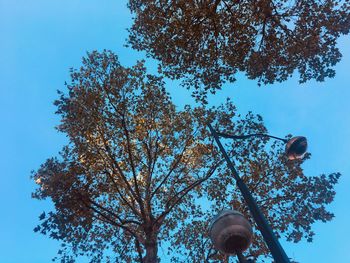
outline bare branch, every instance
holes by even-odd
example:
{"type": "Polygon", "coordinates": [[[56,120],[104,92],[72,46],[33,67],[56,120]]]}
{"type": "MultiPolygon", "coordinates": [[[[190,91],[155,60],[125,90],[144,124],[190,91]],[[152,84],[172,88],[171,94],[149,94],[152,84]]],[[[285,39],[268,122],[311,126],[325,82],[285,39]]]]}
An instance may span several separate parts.
{"type": "Polygon", "coordinates": [[[177,167],[181,161],[185,152],[186,151],[188,146],[189,146],[189,142],[193,139],[192,136],[186,140],[185,144],[181,153],[178,157],[175,162],[170,169],[168,173],[154,190],[151,195],[151,200],[157,192],[168,179],[172,173],[177,167]]]}
{"type": "Polygon", "coordinates": [[[138,201],[140,208],[142,215],[147,217],[149,216],[145,214],[144,206],[140,192],[139,186],[138,186],[136,170],[133,159],[133,155],[132,153],[130,137],[129,132],[126,121],[125,117],[125,113],[124,112],[122,119],[122,124],[126,138],[127,142],[127,146],[128,156],[129,162],[131,166],[134,183],[135,187],[136,195],[136,200],[138,201]]]}
{"type": "Polygon", "coordinates": [[[207,173],[206,176],[196,181],[183,189],[175,194],[172,198],[167,201],[166,208],[164,212],[155,220],[155,223],[164,220],[164,219],[168,213],[169,214],[174,207],[179,204],[182,200],[187,194],[189,192],[197,186],[209,179],[220,165],[224,161],[220,161],[212,167],[207,173]],[[171,201],[176,200],[173,202],[171,201]]]}

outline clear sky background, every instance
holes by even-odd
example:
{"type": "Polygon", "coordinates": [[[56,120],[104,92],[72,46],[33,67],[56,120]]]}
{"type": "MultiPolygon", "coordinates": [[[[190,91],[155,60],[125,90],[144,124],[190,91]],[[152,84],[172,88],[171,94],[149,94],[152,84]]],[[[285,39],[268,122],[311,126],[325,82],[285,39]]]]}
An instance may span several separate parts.
{"type": "MultiPolygon", "coordinates": [[[[119,55],[121,63],[125,66],[131,66],[139,59],[144,58],[144,54],[136,52],[123,46],[127,35],[126,29],[131,23],[131,16],[126,6],[126,0],[0,0],[0,147],[0,263],[48,263],[56,254],[58,243],[33,231],[41,211],[50,209],[51,203],[31,199],[31,193],[36,186],[30,179],[30,171],[38,168],[48,157],[55,156],[66,141],[64,135],[57,133],[54,127],[60,122],[52,103],[57,98],[56,89],[64,89],[64,81],[69,81],[68,68],[80,66],[82,56],[88,51],[110,49],[119,55]]],[[[350,151],[350,69],[350,37],[344,37],[339,40],[339,46],[344,56],[336,68],[337,73],[335,78],[322,83],[312,81],[300,86],[295,78],[286,82],[259,88],[254,81],[249,81],[243,76],[234,84],[228,85],[214,97],[210,97],[210,103],[216,105],[229,96],[234,100],[240,112],[245,113],[251,110],[262,115],[271,134],[282,137],[289,133],[296,135],[305,135],[309,140],[309,147],[312,157],[304,166],[306,174],[313,175],[338,171],[342,173],[335,200],[329,208],[335,215],[335,219],[327,224],[319,223],[314,225],[316,235],[312,244],[304,242],[293,244],[282,242],[287,254],[300,262],[350,262],[350,226],[350,169],[349,165],[350,151]]],[[[193,102],[188,91],[177,87],[178,83],[168,83],[168,87],[176,104],[180,106],[193,102]]],[[[155,63],[149,62],[150,68],[155,63]]]]}

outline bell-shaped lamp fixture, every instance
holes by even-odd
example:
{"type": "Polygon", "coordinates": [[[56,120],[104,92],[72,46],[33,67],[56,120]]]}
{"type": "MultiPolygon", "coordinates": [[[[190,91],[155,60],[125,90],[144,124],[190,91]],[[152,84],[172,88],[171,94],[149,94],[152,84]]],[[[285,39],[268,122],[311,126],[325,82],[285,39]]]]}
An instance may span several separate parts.
{"type": "Polygon", "coordinates": [[[252,233],[252,228],[249,222],[240,212],[233,210],[223,210],[216,216],[212,220],[209,229],[209,234],[212,242],[215,248],[225,254],[234,254],[239,253],[244,251],[248,248],[252,241],[253,231],[252,233]]]}
{"type": "Polygon", "coordinates": [[[306,137],[300,136],[295,136],[297,137],[293,137],[287,142],[285,151],[287,156],[289,160],[302,159],[306,152],[307,148],[307,141],[306,137]]]}

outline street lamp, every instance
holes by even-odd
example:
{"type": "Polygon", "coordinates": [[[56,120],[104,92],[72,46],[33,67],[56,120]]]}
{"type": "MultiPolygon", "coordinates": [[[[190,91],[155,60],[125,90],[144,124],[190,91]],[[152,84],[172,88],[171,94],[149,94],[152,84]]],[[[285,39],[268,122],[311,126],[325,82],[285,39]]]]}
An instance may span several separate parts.
{"type": "Polygon", "coordinates": [[[209,235],[212,242],[215,248],[221,252],[227,255],[236,254],[239,260],[239,262],[244,263],[248,262],[241,253],[248,248],[252,241],[253,232],[251,226],[249,222],[240,212],[233,210],[223,210],[217,215],[213,218],[209,226],[209,235]]]}
{"type": "Polygon", "coordinates": [[[239,175],[235,168],[233,163],[230,159],[219,139],[219,135],[221,137],[235,139],[245,139],[251,137],[256,137],[256,136],[273,138],[279,140],[283,141],[286,145],[286,154],[289,160],[302,158],[306,152],[307,146],[307,141],[305,137],[300,136],[291,138],[292,139],[288,140],[265,134],[257,133],[259,134],[240,135],[242,136],[233,135],[222,133],[216,132],[209,122],[207,125],[227,163],[228,167],[231,171],[236,182],[238,188],[241,192],[244,199],[265,241],[270,250],[273,257],[276,263],[290,263],[290,261],[278,240],[275,236],[271,228],[266,219],[257,205],[248,188],[239,175]]]}
{"type": "Polygon", "coordinates": [[[282,141],[286,144],[285,151],[287,157],[291,160],[298,159],[302,159],[304,156],[306,152],[307,148],[307,141],[306,137],[300,136],[293,137],[289,140],[273,136],[266,134],[259,133],[246,135],[233,135],[224,133],[216,132],[218,136],[225,138],[238,139],[246,139],[250,137],[266,137],[271,138],[282,141]]]}
{"type": "Polygon", "coordinates": [[[307,141],[305,137],[301,136],[297,136],[290,139],[286,144],[286,154],[288,158],[288,159],[292,160],[297,159],[302,159],[304,156],[306,152],[307,148],[307,141]]]}
{"type": "Polygon", "coordinates": [[[240,212],[233,210],[223,210],[217,215],[213,218],[210,224],[209,229],[209,235],[212,241],[215,248],[225,254],[232,254],[239,253],[244,251],[248,248],[252,241],[253,232],[251,226],[249,222],[240,212]]]}

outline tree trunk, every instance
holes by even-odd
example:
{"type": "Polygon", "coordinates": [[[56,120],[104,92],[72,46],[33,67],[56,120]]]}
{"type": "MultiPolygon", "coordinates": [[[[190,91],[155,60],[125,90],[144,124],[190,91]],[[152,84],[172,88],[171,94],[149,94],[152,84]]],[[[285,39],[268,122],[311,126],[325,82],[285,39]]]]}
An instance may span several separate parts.
{"type": "Polygon", "coordinates": [[[158,255],[157,257],[158,250],[157,235],[155,234],[150,234],[145,243],[145,246],[146,254],[144,258],[144,262],[147,263],[157,263],[159,262],[158,255]]]}

